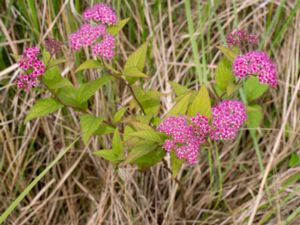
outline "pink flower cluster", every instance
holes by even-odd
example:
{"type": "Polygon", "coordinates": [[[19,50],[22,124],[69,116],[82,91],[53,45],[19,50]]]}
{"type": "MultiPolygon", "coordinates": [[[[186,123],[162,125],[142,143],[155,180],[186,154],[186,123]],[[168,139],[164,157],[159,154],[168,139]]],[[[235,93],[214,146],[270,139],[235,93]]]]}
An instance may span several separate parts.
{"type": "Polygon", "coordinates": [[[37,47],[34,47],[30,48],[26,48],[21,57],[19,62],[18,63],[19,67],[25,71],[25,73],[23,72],[16,78],[15,82],[18,88],[27,90],[28,92],[32,87],[36,86],[37,81],[37,77],[44,74],[44,69],[45,71],[44,65],[42,61],[38,59],[39,53],[40,55],[40,51],[37,47]]]}
{"type": "Polygon", "coordinates": [[[239,129],[244,123],[247,119],[246,109],[243,103],[237,100],[224,100],[212,108],[212,124],[211,128],[210,137],[213,140],[231,140],[235,138],[239,129]]]}
{"type": "Polygon", "coordinates": [[[232,32],[227,35],[226,40],[228,46],[231,47],[235,46],[240,47],[241,47],[243,43],[249,43],[247,44],[257,45],[258,43],[258,39],[256,35],[252,34],[248,34],[246,31],[242,30],[239,30],[232,32]]]}
{"type": "Polygon", "coordinates": [[[91,20],[100,21],[104,24],[108,24],[109,25],[117,23],[118,19],[118,18],[114,10],[108,5],[101,3],[99,3],[88,9],[83,13],[83,18],[86,20],[91,20]]]}
{"type": "Polygon", "coordinates": [[[103,57],[104,58],[108,59],[112,59],[114,55],[114,51],[113,50],[115,47],[115,39],[111,34],[110,36],[109,34],[104,36],[102,42],[98,43],[97,43],[92,47],[92,51],[95,55],[99,55],[103,57]]]}
{"type": "Polygon", "coordinates": [[[177,116],[169,117],[160,123],[158,130],[169,136],[169,139],[164,142],[163,147],[167,152],[174,150],[179,159],[186,159],[189,164],[196,164],[201,144],[205,143],[209,136],[212,140],[231,140],[235,138],[239,129],[247,119],[246,109],[242,102],[235,100],[224,100],[212,108],[212,124],[210,125],[207,117],[198,114],[190,119],[184,116],[177,116]]]}
{"type": "Polygon", "coordinates": [[[246,53],[247,54],[237,56],[233,64],[233,71],[236,76],[240,78],[244,78],[248,75],[257,75],[260,82],[263,83],[270,84],[274,88],[277,84],[277,72],[275,64],[272,61],[265,52],[259,51],[253,51],[246,53]]]}
{"type": "Polygon", "coordinates": [[[111,35],[107,33],[106,29],[106,25],[115,24],[118,20],[115,12],[110,6],[100,3],[102,4],[97,4],[91,8],[87,9],[83,14],[83,18],[87,21],[92,20],[102,23],[96,25],[84,24],[80,27],[78,31],[71,34],[70,39],[70,44],[72,49],[78,50],[85,46],[91,46],[93,54],[101,57],[105,59],[111,60],[114,55],[115,42],[115,38],[111,35]],[[103,38],[100,42],[96,42],[99,38],[103,38]]]}
{"type": "Polygon", "coordinates": [[[70,37],[70,44],[72,48],[72,49],[77,50],[85,46],[89,46],[93,44],[97,39],[98,38],[106,34],[106,28],[105,26],[101,24],[94,26],[93,26],[89,24],[83,24],[79,29],[78,31],[71,34],[70,37]]]}
{"type": "Polygon", "coordinates": [[[194,117],[192,117],[190,121],[184,116],[170,117],[167,118],[159,125],[158,130],[166,134],[173,139],[166,140],[163,146],[164,149],[169,152],[174,149],[178,158],[182,159],[186,159],[189,164],[195,164],[197,161],[200,145],[205,142],[208,133],[210,128],[209,129],[208,119],[198,114],[194,117]]]}

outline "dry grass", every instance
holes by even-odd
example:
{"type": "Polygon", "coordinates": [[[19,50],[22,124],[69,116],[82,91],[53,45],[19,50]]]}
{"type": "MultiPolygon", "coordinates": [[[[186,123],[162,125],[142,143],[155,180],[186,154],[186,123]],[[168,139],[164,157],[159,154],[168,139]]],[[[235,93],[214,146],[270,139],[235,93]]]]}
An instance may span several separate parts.
{"type": "MultiPolygon", "coordinates": [[[[295,9],[299,8],[299,0],[273,1],[244,0],[208,1],[191,1],[196,40],[198,44],[200,65],[193,63],[192,48],[187,27],[184,1],[136,1],[126,0],[112,2],[120,11],[122,17],[131,16],[131,21],[119,38],[118,54],[124,58],[145,40],[150,38],[152,45],[152,52],[149,56],[147,72],[153,76],[143,85],[148,89],[159,90],[165,94],[162,100],[162,114],[172,106],[173,98],[168,80],[174,80],[197,90],[199,76],[204,76],[211,82],[217,62],[220,56],[215,46],[224,43],[224,35],[234,27],[240,27],[249,29],[264,38],[261,47],[269,51],[278,66],[280,84],[278,89],[270,90],[258,103],[262,105],[264,110],[264,122],[253,136],[246,129],[235,142],[225,143],[221,148],[212,150],[214,169],[210,171],[206,151],[204,149],[199,164],[193,167],[184,167],[179,174],[185,189],[181,191],[161,163],[148,171],[140,171],[130,166],[117,169],[105,161],[92,155],[93,150],[100,149],[100,145],[110,145],[110,136],[94,138],[88,147],[79,142],[43,179],[25,198],[4,224],[31,224],[55,225],[64,224],[85,224],[89,225],[104,224],[200,224],[204,225],[279,224],[300,224],[300,166],[290,167],[288,163],[291,153],[296,152],[300,153],[300,110],[299,91],[300,11],[295,9]],[[181,194],[187,200],[186,219],[181,216],[181,194]],[[260,167],[257,153],[259,153],[264,167],[260,167]],[[195,66],[199,66],[201,73],[195,70],[195,66]]],[[[27,1],[18,1],[12,2],[2,0],[0,22],[0,94],[0,201],[0,212],[4,211],[8,206],[24,189],[55,157],[62,148],[68,146],[79,132],[78,114],[71,110],[63,110],[50,116],[24,124],[24,119],[31,106],[39,96],[50,95],[41,89],[28,93],[19,92],[13,85],[12,81],[18,72],[10,53],[20,53],[24,47],[36,43],[42,43],[45,37],[54,37],[60,40],[67,40],[67,36],[80,22],[78,7],[82,9],[89,5],[88,1],[62,1],[61,5],[52,1],[39,1],[35,17],[28,7],[30,17],[25,17],[18,2],[22,2],[27,6],[27,1]],[[39,21],[39,31],[35,27],[35,18],[39,21]]],[[[97,115],[104,115],[109,118],[119,105],[124,105],[131,100],[127,89],[118,84],[97,92],[91,108],[97,115]]],[[[77,64],[85,57],[92,57],[87,53],[75,57],[65,47],[63,54],[69,57],[63,73],[75,83],[82,79],[74,73],[77,64]]],[[[90,71],[84,75],[90,77],[97,77],[97,71],[90,71]]],[[[123,64],[122,60],[113,62],[119,66],[123,64]]]]}

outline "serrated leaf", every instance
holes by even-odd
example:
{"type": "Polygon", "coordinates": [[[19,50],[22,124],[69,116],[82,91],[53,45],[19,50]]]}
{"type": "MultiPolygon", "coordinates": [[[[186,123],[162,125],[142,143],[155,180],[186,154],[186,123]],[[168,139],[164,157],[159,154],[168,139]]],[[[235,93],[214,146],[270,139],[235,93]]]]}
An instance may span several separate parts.
{"type": "Polygon", "coordinates": [[[124,69],[123,74],[125,77],[129,77],[144,78],[142,77],[146,78],[147,76],[146,74],[141,71],[136,67],[132,67],[124,69]]]}
{"type": "Polygon", "coordinates": [[[123,152],[123,144],[121,139],[120,134],[118,130],[119,129],[115,129],[115,130],[112,142],[112,148],[113,152],[117,155],[121,155],[123,152]]]}
{"type": "Polygon", "coordinates": [[[127,159],[126,158],[125,163],[134,163],[135,161],[136,160],[147,154],[151,152],[157,148],[157,145],[155,143],[151,142],[140,142],[137,146],[133,147],[129,153],[127,159]]]}
{"type": "Polygon", "coordinates": [[[78,90],[76,96],[77,100],[81,103],[86,101],[95,94],[96,91],[101,87],[106,84],[113,79],[115,79],[111,76],[103,76],[97,79],[81,85],[78,90]]]}
{"type": "Polygon", "coordinates": [[[112,34],[110,35],[116,36],[128,22],[131,19],[129,18],[125,18],[127,19],[120,20],[117,24],[109,26],[107,29],[107,33],[112,34]]]}
{"type": "Polygon", "coordinates": [[[85,115],[80,116],[80,123],[82,134],[83,140],[85,144],[88,144],[88,142],[90,138],[98,128],[99,126],[102,122],[103,121],[102,118],[97,117],[92,115],[87,114],[83,114],[85,115]]]}
{"type": "Polygon", "coordinates": [[[256,99],[261,96],[267,91],[268,87],[268,85],[267,84],[263,84],[259,83],[258,78],[253,76],[251,76],[245,81],[244,86],[245,94],[248,101],[251,101],[256,99]]]}
{"type": "Polygon", "coordinates": [[[300,158],[298,154],[294,152],[294,153],[291,154],[289,161],[289,167],[292,168],[299,166],[300,162],[300,158]]]}
{"type": "Polygon", "coordinates": [[[136,160],[135,159],[135,164],[137,164],[140,170],[141,169],[146,169],[153,166],[162,160],[165,155],[166,155],[166,151],[161,148],[158,148],[141,157],[136,160]]]}
{"type": "MultiPolygon", "coordinates": [[[[142,105],[146,113],[146,114],[150,114],[155,115],[157,114],[160,108],[160,93],[155,91],[145,91],[140,88],[136,86],[132,86],[134,92],[137,98],[142,105]]],[[[135,106],[139,107],[138,105],[135,106]]]]}
{"type": "Polygon", "coordinates": [[[87,60],[80,65],[76,70],[76,72],[77,72],[88,69],[95,69],[102,68],[103,66],[103,64],[102,63],[98,61],[93,59],[88,59],[90,60],[87,60]]]}
{"type": "Polygon", "coordinates": [[[51,56],[49,52],[47,52],[44,48],[42,55],[43,62],[47,67],[50,62],[51,56]]]}
{"type": "Polygon", "coordinates": [[[237,57],[238,53],[239,52],[234,51],[231,49],[227,48],[223,46],[218,46],[217,48],[221,51],[230,62],[233,62],[236,57],[237,57]]]}
{"type": "MultiPolygon", "coordinates": [[[[139,71],[143,72],[144,68],[147,51],[148,42],[146,42],[132,53],[128,58],[127,61],[124,66],[124,71],[127,69],[136,67],[139,71]]],[[[138,79],[138,77],[130,77],[126,76],[128,77],[126,78],[129,84],[131,84],[135,83],[138,79]]]]}
{"type": "Polygon", "coordinates": [[[64,106],[52,98],[48,98],[46,99],[42,99],[37,101],[31,108],[29,112],[26,117],[25,122],[27,122],[35,118],[41,117],[56,111],[64,106]]]}
{"type": "Polygon", "coordinates": [[[163,137],[158,133],[156,132],[152,129],[153,130],[141,130],[134,132],[130,133],[129,136],[136,137],[137,137],[144,140],[160,143],[163,141],[163,137]]]}
{"type": "Polygon", "coordinates": [[[229,97],[237,91],[241,86],[240,84],[238,85],[237,85],[233,83],[229,83],[229,84],[226,89],[227,98],[228,97],[229,97]]]}
{"type": "Polygon", "coordinates": [[[105,124],[100,124],[102,125],[99,125],[98,129],[93,133],[96,135],[101,135],[114,133],[115,129],[115,128],[109,125],[105,124]]]}
{"type": "Polygon", "coordinates": [[[257,105],[253,105],[251,106],[247,106],[247,114],[248,118],[246,123],[248,128],[255,128],[259,127],[260,124],[263,118],[263,115],[261,106],[257,105]]]}
{"type": "Polygon", "coordinates": [[[55,66],[48,69],[47,70],[42,77],[43,81],[44,84],[51,90],[55,92],[59,89],[66,87],[73,87],[72,83],[67,79],[61,76],[59,69],[57,66],[55,66]]]}
{"type": "Polygon", "coordinates": [[[211,117],[211,102],[207,88],[203,85],[202,85],[197,95],[190,106],[188,111],[188,115],[193,116],[194,116],[198,113],[199,113],[204,116],[205,116],[210,119],[211,117]]]}
{"type": "Polygon", "coordinates": [[[228,85],[234,82],[234,76],[232,72],[232,66],[230,62],[230,61],[225,58],[222,58],[218,64],[216,71],[215,79],[216,81],[217,86],[223,91],[225,91],[228,85]]]}
{"type": "Polygon", "coordinates": [[[56,93],[59,99],[64,105],[69,106],[80,109],[85,109],[87,105],[87,102],[82,102],[82,103],[77,100],[77,91],[79,90],[72,86],[71,87],[67,86],[68,87],[61,88],[57,90],[57,93],[56,93]]]}
{"type": "Polygon", "coordinates": [[[63,58],[59,58],[61,59],[54,59],[50,61],[49,68],[55,66],[56,66],[62,63],[65,63],[67,60],[63,58]]]}
{"type": "Polygon", "coordinates": [[[189,89],[186,87],[175,82],[171,81],[169,82],[176,95],[176,96],[180,96],[187,93],[188,91],[189,93],[189,89]]]}
{"type": "Polygon", "coordinates": [[[184,115],[186,112],[187,111],[190,99],[190,98],[192,94],[190,91],[189,93],[188,93],[178,101],[166,115],[167,118],[167,116],[180,115],[184,115]]]}
{"type": "Polygon", "coordinates": [[[134,130],[131,130],[129,134],[128,132],[126,135],[128,140],[129,137],[133,137],[144,140],[145,141],[149,141],[157,143],[162,143],[166,138],[165,134],[158,132],[146,123],[140,122],[132,122],[130,123],[134,130]]]}
{"type": "Polygon", "coordinates": [[[118,161],[118,156],[112,151],[114,150],[108,149],[101,149],[103,150],[99,150],[92,153],[95,155],[101,157],[109,161],[114,162],[118,161]]]}
{"type": "Polygon", "coordinates": [[[172,176],[175,178],[178,174],[181,168],[184,163],[184,160],[183,159],[179,159],[176,155],[177,154],[173,151],[171,151],[170,154],[171,164],[172,176]]]}
{"type": "Polygon", "coordinates": [[[146,56],[147,50],[148,42],[147,42],[143,44],[131,54],[128,58],[126,63],[125,64],[124,69],[126,69],[134,67],[138,68],[141,71],[143,71],[145,63],[146,56]]]}
{"type": "Polygon", "coordinates": [[[119,122],[124,115],[127,110],[127,107],[126,107],[119,109],[115,114],[113,120],[114,124],[115,123],[119,122]]]}

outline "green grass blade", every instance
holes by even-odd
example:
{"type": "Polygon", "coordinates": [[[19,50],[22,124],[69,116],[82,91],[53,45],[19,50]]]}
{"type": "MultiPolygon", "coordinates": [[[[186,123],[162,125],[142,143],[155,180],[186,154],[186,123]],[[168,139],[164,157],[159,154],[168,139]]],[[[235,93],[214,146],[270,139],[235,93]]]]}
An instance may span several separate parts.
{"type": "Polygon", "coordinates": [[[57,162],[67,153],[79,138],[76,138],[69,146],[59,153],[55,159],[35,178],[24,190],[10,205],[1,215],[0,218],[0,224],[2,224],[12,212],[26,196],[38,182],[42,179],[57,162]]]}
{"type": "Polygon", "coordinates": [[[196,74],[197,72],[198,78],[200,83],[206,83],[207,81],[207,77],[202,74],[201,66],[200,63],[200,59],[197,42],[196,43],[195,36],[195,31],[192,19],[192,15],[191,8],[190,0],[185,0],[185,8],[187,21],[188,25],[188,29],[192,47],[193,57],[196,69],[196,74]]]}

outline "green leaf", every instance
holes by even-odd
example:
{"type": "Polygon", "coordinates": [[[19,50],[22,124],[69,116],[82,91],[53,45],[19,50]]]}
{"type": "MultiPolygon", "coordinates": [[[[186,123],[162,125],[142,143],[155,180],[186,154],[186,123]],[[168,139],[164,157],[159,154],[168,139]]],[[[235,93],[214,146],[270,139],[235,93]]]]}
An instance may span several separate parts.
{"type": "Polygon", "coordinates": [[[123,161],[125,158],[124,159],[123,144],[118,129],[115,129],[113,138],[112,143],[112,148],[111,150],[105,149],[97,151],[94,152],[95,155],[102,157],[105,159],[116,163],[117,162],[123,161]]]}
{"type": "Polygon", "coordinates": [[[204,116],[205,116],[210,119],[211,117],[211,102],[208,91],[206,87],[207,86],[202,85],[197,95],[190,106],[188,111],[188,115],[193,116],[194,116],[198,113],[199,113],[204,116]]]}
{"type": "Polygon", "coordinates": [[[238,53],[239,52],[234,51],[231,49],[227,48],[223,46],[218,46],[217,48],[221,51],[230,62],[233,62],[236,57],[237,57],[238,53]]]}
{"type": "Polygon", "coordinates": [[[192,94],[190,91],[189,93],[188,93],[178,101],[166,115],[167,116],[180,115],[184,115],[186,112],[187,111],[190,99],[190,98],[192,94]]]}
{"type": "Polygon", "coordinates": [[[50,61],[49,68],[52,67],[53,67],[66,62],[67,60],[65,58],[61,58],[59,59],[53,59],[50,61]]]}
{"type": "Polygon", "coordinates": [[[86,101],[95,94],[96,91],[101,87],[106,84],[113,79],[115,79],[111,76],[103,76],[97,79],[81,85],[78,90],[77,95],[77,101],[81,103],[86,101]]]}
{"type": "Polygon", "coordinates": [[[130,133],[129,136],[136,137],[141,138],[139,139],[155,142],[160,143],[164,140],[163,136],[156,132],[152,129],[151,130],[147,129],[149,130],[141,130],[134,132],[130,133]]]}
{"type": "Polygon", "coordinates": [[[61,88],[57,90],[57,95],[59,99],[64,105],[69,106],[80,109],[83,109],[87,107],[87,102],[82,102],[82,103],[77,100],[77,91],[79,90],[72,86],[66,86],[68,87],[61,88]]]}
{"type": "Polygon", "coordinates": [[[100,150],[93,152],[93,154],[99,157],[101,157],[109,161],[113,162],[117,162],[118,160],[118,155],[117,155],[112,151],[114,150],[108,149],[103,149],[101,150],[100,150]]]}
{"type": "Polygon", "coordinates": [[[143,78],[147,77],[147,75],[139,70],[137,67],[132,67],[124,69],[123,74],[126,77],[138,77],[136,78],[145,77],[143,78]]]}
{"type": "Polygon", "coordinates": [[[232,71],[232,65],[229,60],[225,59],[227,58],[222,58],[218,64],[216,71],[215,79],[216,81],[217,86],[223,91],[225,91],[226,90],[228,85],[234,82],[235,79],[233,74],[232,71]]]}
{"type": "Polygon", "coordinates": [[[255,128],[259,127],[260,124],[263,118],[263,115],[261,106],[257,105],[253,105],[251,106],[247,106],[247,114],[248,118],[246,123],[248,128],[255,128]]]}
{"type": "Polygon", "coordinates": [[[187,93],[188,91],[189,93],[189,89],[186,87],[175,82],[171,81],[169,82],[176,95],[176,96],[180,96],[187,93]]]}
{"type": "Polygon", "coordinates": [[[241,86],[241,84],[237,85],[233,83],[229,83],[229,85],[227,87],[226,91],[227,97],[229,97],[237,91],[241,86]]]}
{"type": "MultiPolygon", "coordinates": [[[[142,105],[146,113],[146,114],[150,114],[155,115],[157,114],[160,108],[160,93],[155,91],[145,91],[140,88],[136,86],[132,86],[134,92],[137,98],[142,105]]],[[[137,106],[139,107],[138,104],[137,106]]]]}
{"type": "Polygon", "coordinates": [[[114,133],[115,129],[115,128],[109,125],[105,124],[100,124],[102,125],[99,125],[98,129],[93,133],[96,135],[101,135],[114,133]]]}
{"type": "Polygon", "coordinates": [[[125,64],[124,69],[126,69],[134,67],[138,68],[141,71],[143,71],[145,63],[146,56],[147,50],[148,42],[147,42],[143,44],[129,56],[126,63],[125,64]]]}
{"type": "Polygon", "coordinates": [[[176,155],[177,154],[173,151],[171,151],[170,154],[171,164],[172,176],[175,178],[178,174],[184,162],[184,160],[183,159],[179,159],[176,155]]]}
{"type": "Polygon", "coordinates": [[[135,165],[136,163],[140,170],[141,169],[146,169],[153,166],[162,160],[165,155],[166,155],[166,151],[161,148],[158,148],[154,150],[135,160],[135,165]]]}
{"type": "Polygon", "coordinates": [[[110,35],[116,36],[128,22],[131,19],[129,18],[125,18],[127,19],[120,20],[117,24],[109,26],[107,29],[107,33],[112,34],[110,35]]]}
{"type": "Polygon", "coordinates": [[[157,143],[162,143],[165,139],[166,136],[162,133],[158,132],[146,123],[140,122],[131,122],[131,126],[135,129],[134,130],[129,132],[126,136],[129,137],[135,137],[141,139],[145,141],[149,141],[157,143]]]}
{"type": "Polygon", "coordinates": [[[43,62],[47,67],[50,62],[51,56],[49,52],[47,52],[44,48],[42,55],[43,62]]]}
{"type": "Polygon", "coordinates": [[[119,109],[114,116],[113,121],[115,123],[119,122],[124,115],[127,110],[127,107],[125,107],[120,109],[119,109]]]}
{"type": "Polygon", "coordinates": [[[80,122],[82,134],[83,140],[85,144],[88,144],[88,142],[90,138],[95,132],[98,128],[101,123],[102,123],[103,119],[92,115],[87,114],[83,114],[85,115],[80,116],[80,122]]]}
{"type": "Polygon", "coordinates": [[[46,99],[42,99],[37,101],[32,107],[26,117],[25,122],[27,122],[35,118],[41,117],[56,111],[64,106],[52,98],[48,98],[46,99]]]}
{"type": "Polygon", "coordinates": [[[42,77],[43,81],[44,84],[51,90],[55,92],[59,89],[67,87],[73,87],[72,83],[67,79],[62,77],[60,73],[59,69],[56,65],[55,67],[52,67],[47,70],[42,77]]]}
{"type": "MultiPolygon", "coordinates": [[[[136,68],[140,71],[143,72],[144,68],[147,51],[148,42],[146,42],[136,50],[128,57],[127,61],[124,66],[124,71],[127,69],[132,68],[136,68]]],[[[139,78],[135,77],[127,77],[127,82],[128,80],[129,84],[133,84],[139,78]]]]}
{"type": "Polygon", "coordinates": [[[134,163],[135,161],[143,156],[144,156],[149,153],[154,151],[157,147],[158,146],[154,143],[152,142],[148,142],[142,141],[144,142],[140,142],[137,146],[133,147],[131,151],[130,151],[126,160],[125,161],[126,164],[130,163],[134,163]]]}
{"type": "Polygon", "coordinates": [[[245,94],[248,101],[251,101],[256,99],[264,94],[267,90],[268,89],[268,85],[267,84],[263,84],[259,83],[258,78],[254,76],[251,76],[245,81],[244,86],[245,94]]]}
{"type": "Polygon", "coordinates": [[[98,61],[93,59],[88,59],[90,60],[87,60],[80,65],[76,70],[76,72],[77,72],[88,69],[95,69],[102,68],[103,66],[103,64],[102,63],[98,61]]]}
{"type": "Polygon", "coordinates": [[[119,129],[115,129],[115,130],[112,142],[112,148],[113,152],[117,155],[119,155],[123,154],[123,144],[121,139],[120,134],[118,130],[119,129]]]}

